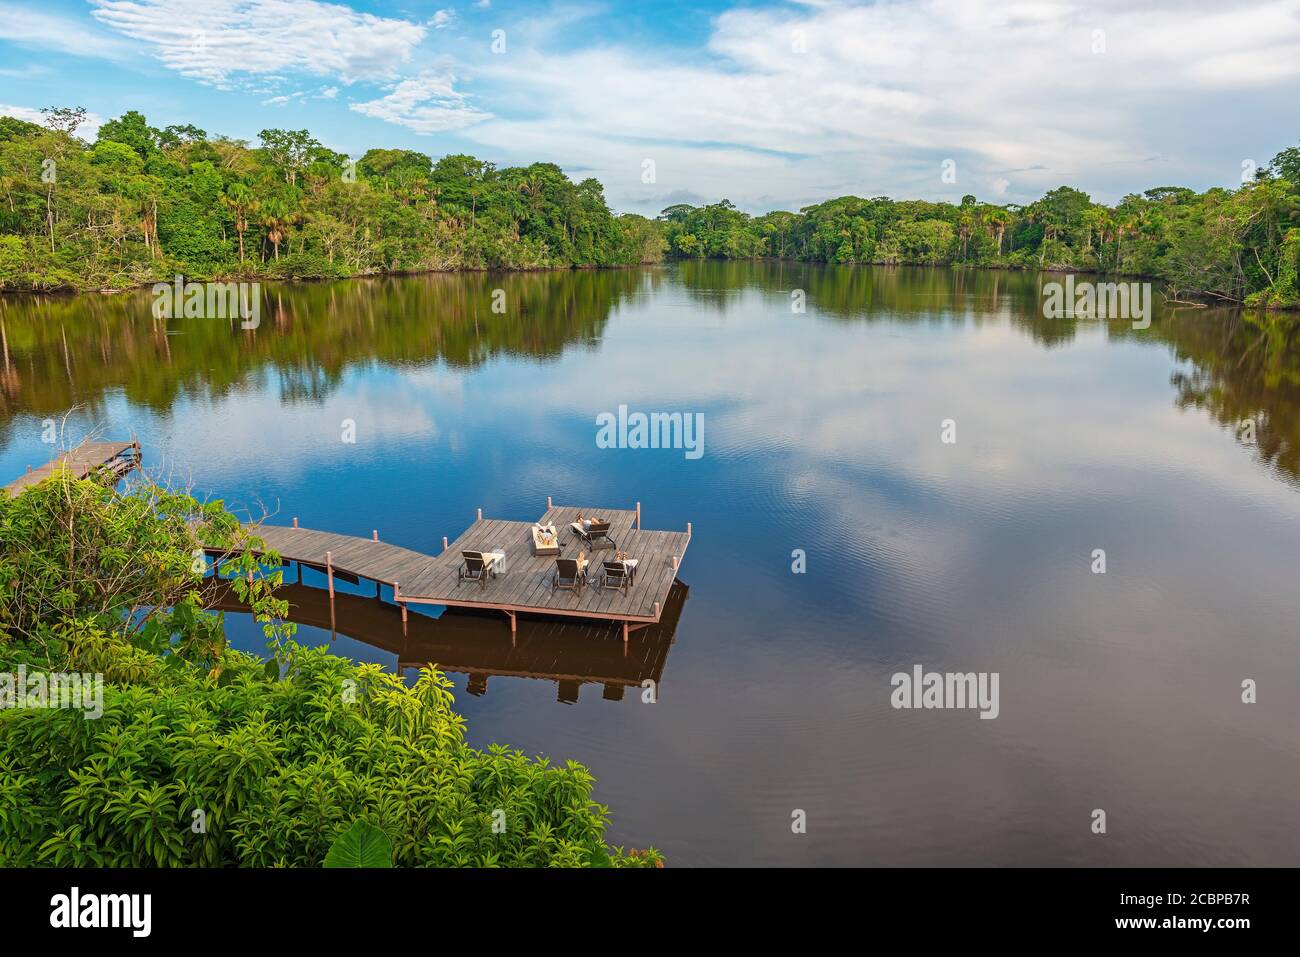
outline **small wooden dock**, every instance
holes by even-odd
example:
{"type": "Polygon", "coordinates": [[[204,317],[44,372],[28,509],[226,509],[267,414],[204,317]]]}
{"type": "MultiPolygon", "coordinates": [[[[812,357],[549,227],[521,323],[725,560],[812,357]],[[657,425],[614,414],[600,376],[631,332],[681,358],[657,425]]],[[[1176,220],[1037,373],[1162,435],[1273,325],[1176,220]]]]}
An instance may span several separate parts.
{"type": "Polygon", "coordinates": [[[104,468],[115,478],[119,478],[138,466],[142,457],[138,442],[93,442],[85,441],[70,451],[54,458],[46,464],[34,469],[29,466],[26,474],[4,486],[5,494],[15,495],[49,477],[60,469],[66,469],[74,478],[82,479],[104,468]]]}
{"type": "MultiPolygon", "coordinates": [[[[285,561],[311,568],[325,572],[331,594],[335,577],[355,583],[363,579],[393,588],[395,602],[404,609],[410,603],[503,611],[515,632],[518,614],[598,619],[622,624],[625,642],[630,632],[659,622],[691,537],[690,522],[684,532],[642,529],[640,503],[633,509],[603,509],[586,506],[554,506],[550,500],[539,522],[556,526],[562,547],[560,555],[533,555],[531,530],[534,523],[484,518],[480,509],[474,522],[453,542],[444,538],[441,554],[430,555],[381,542],[376,529],[369,539],[297,527],[267,526],[249,529],[285,561]],[[621,550],[637,562],[633,583],[625,590],[601,589],[595,582],[602,561],[614,558],[616,549],[591,550],[569,526],[579,513],[611,522],[610,536],[621,550]],[[585,551],[592,583],[580,591],[552,590],[550,582],[557,557],[576,558],[585,551]],[[465,550],[505,553],[503,568],[483,584],[457,579],[465,550]]],[[[209,549],[209,553],[220,558],[221,550],[209,549]]]]}

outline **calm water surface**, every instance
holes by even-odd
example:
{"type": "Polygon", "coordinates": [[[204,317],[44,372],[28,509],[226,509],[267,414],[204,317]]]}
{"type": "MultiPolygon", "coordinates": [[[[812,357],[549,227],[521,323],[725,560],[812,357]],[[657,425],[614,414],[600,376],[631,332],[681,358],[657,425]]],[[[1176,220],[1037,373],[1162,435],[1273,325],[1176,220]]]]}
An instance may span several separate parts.
{"type": "MultiPolygon", "coordinates": [[[[420,619],[405,639],[390,606],[350,598],[335,648],[387,666],[435,659],[449,666],[474,745],[499,741],[591,767],[613,816],[613,842],[664,849],[672,864],[1300,864],[1300,484],[1300,356],[1250,317],[1216,311],[1157,312],[1153,325],[1041,319],[1040,277],[992,272],[694,263],[624,272],[420,277],[265,289],[261,328],[250,334],[218,320],[153,320],[147,295],[0,300],[5,353],[0,375],[0,475],[46,460],[40,423],[74,408],[69,433],[141,438],[147,465],[239,509],[277,511],[274,519],[436,551],[475,515],[531,521],[555,501],[643,508],[646,528],[695,528],[672,623],[623,643],[598,629],[526,622],[513,650],[503,617],[420,619]],[[1000,717],[981,721],[974,711],[892,709],[890,676],[919,664],[928,670],[1000,673],[1000,717]],[[597,448],[596,415],[619,409],[704,413],[704,453],[597,448]],[[654,705],[617,688],[649,674],[662,679],[654,705]],[[1259,704],[1241,704],[1241,681],[1258,680],[1259,704]],[[1108,812],[1108,834],[1090,833],[1092,809],[1108,812]],[[1257,419],[1256,443],[1240,441],[1237,422],[1257,419]],[[942,420],[956,420],[957,443],[940,442],[942,420]],[[793,810],[807,812],[807,834],[791,834],[793,810]],[[791,311],[791,290],[807,290],[807,312],[791,311]],[[491,312],[494,288],[506,290],[507,314],[491,312]],[[1089,570],[1096,548],[1106,549],[1107,574],[1089,570]],[[805,551],[807,573],[792,574],[793,550],[805,551]],[[340,441],[345,419],[356,421],[356,444],[340,441]]],[[[259,651],[260,632],[232,614],[231,640],[259,651]]],[[[302,619],[321,623],[319,601],[297,594],[302,619]]],[[[328,642],[329,631],[305,626],[302,638],[328,642]]]]}

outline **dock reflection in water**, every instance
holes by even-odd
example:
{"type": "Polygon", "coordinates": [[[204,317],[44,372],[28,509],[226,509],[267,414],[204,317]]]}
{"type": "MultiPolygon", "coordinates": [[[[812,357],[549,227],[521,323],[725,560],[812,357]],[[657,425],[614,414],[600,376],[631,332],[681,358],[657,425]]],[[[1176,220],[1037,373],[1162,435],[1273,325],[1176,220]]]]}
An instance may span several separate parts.
{"type": "MultiPolygon", "coordinates": [[[[514,638],[498,613],[448,609],[437,619],[421,614],[410,614],[404,632],[400,608],[369,596],[335,593],[336,632],[395,656],[397,670],[433,665],[440,671],[467,674],[469,694],[486,695],[491,677],[530,678],[557,682],[557,700],[568,705],[577,702],[583,684],[601,684],[604,700],[621,701],[627,688],[640,688],[648,678],[659,687],[689,589],[681,581],[673,581],[660,622],[634,632],[625,644],[620,628],[601,622],[520,617],[514,638]]],[[[287,583],[276,592],[289,603],[289,621],[330,631],[330,599],[326,589],[287,583]]],[[[209,581],[211,608],[222,611],[248,614],[248,606],[240,601],[227,581],[209,581]]]]}

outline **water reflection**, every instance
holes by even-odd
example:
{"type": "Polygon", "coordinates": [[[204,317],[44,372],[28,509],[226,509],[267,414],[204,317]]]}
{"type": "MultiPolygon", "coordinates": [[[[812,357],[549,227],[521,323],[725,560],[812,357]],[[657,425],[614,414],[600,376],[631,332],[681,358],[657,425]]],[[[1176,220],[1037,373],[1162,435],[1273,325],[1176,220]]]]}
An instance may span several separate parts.
{"type": "MultiPolygon", "coordinates": [[[[1295,544],[1300,538],[1300,499],[1295,490],[1300,417],[1293,318],[1157,307],[1151,325],[1042,319],[1039,276],[969,270],[828,268],[783,264],[690,263],[655,270],[522,276],[437,276],[279,288],[256,333],[126,311],[127,299],[4,300],[3,475],[46,459],[39,421],[81,401],[110,438],[139,433],[149,467],[170,458],[194,477],[197,490],[236,505],[262,501],[310,526],[433,552],[483,509],[507,519],[534,520],[549,496],[619,507],[641,500],[649,527],[692,528],[690,613],[678,622],[667,694],[655,706],[604,702],[606,680],[654,675],[653,659],[581,661],[564,642],[511,647],[503,620],[461,621],[463,643],[434,632],[425,648],[400,644],[395,620],[356,630],[379,639],[371,646],[339,633],[336,651],[387,665],[431,659],[458,669],[456,703],[475,747],[500,742],[590,766],[614,815],[616,843],[661,846],[675,864],[1293,864],[1299,852],[1297,706],[1295,544]],[[1001,673],[1001,716],[892,710],[890,675],[918,664],[933,670],[1001,673]],[[704,458],[688,461],[679,450],[607,450],[596,446],[594,415],[623,403],[634,409],[702,412],[706,421],[704,458]],[[1103,841],[1089,832],[1087,810],[1101,806],[1119,823],[1103,841]],[[809,811],[809,833],[791,839],[790,809],[809,811]],[[1240,704],[1240,682],[1259,679],[1261,705],[1240,704]],[[958,419],[958,444],[939,442],[941,419],[958,419]],[[1094,548],[1108,551],[1108,574],[1088,571],[1094,548]],[[1235,428],[1248,416],[1258,420],[1254,447],[1235,428]],[[357,422],[357,444],[339,442],[343,419],[357,422]],[[792,549],[807,552],[807,574],[792,572],[792,549]],[[507,313],[490,311],[497,286],[507,290],[507,313]],[[792,311],[794,289],[807,291],[807,313],[792,311]]],[[[258,626],[233,613],[226,628],[240,648],[262,649],[258,626]]],[[[330,631],[305,626],[303,640],[329,642],[330,631]]]]}
{"type": "Polygon", "coordinates": [[[321,402],[336,389],[348,367],[372,362],[396,367],[440,361],[453,368],[471,369],[501,354],[553,359],[573,345],[597,342],[612,311],[635,294],[654,287],[661,275],[652,271],[439,274],[330,283],[262,286],[261,328],[241,331],[238,320],[160,319],[152,316],[150,295],[144,290],[117,296],[0,296],[0,442],[17,413],[57,417],[79,404],[93,420],[103,415],[105,394],[121,390],[132,403],[161,413],[170,410],[181,395],[217,398],[253,384],[258,372],[274,371],[282,403],[321,402]],[[505,313],[492,311],[493,292],[503,290],[505,313]]]}
{"type": "Polygon", "coordinates": [[[850,268],[797,263],[745,263],[704,261],[666,269],[424,276],[263,287],[263,326],[255,332],[240,331],[235,320],[155,319],[148,294],[0,297],[0,444],[9,444],[17,416],[59,417],[79,405],[87,422],[103,421],[106,397],[120,392],[135,406],[167,413],[182,396],[217,399],[237,391],[263,388],[258,376],[270,371],[281,405],[322,404],[337,390],[348,369],[372,364],[399,369],[441,362],[453,369],[472,369],[502,354],[549,361],[574,348],[596,349],[611,315],[626,304],[659,291],[670,276],[697,309],[721,316],[746,293],[758,293],[774,309],[789,310],[792,290],[804,290],[809,314],[817,319],[855,323],[1011,325],[1048,350],[1076,341],[1081,329],[1102,328],[1110,338],[1163,343],[1191,366],[1173,375],[1173,400],[1181,407],[1202,407],[1240,438],[1242,420],[1252,419],[1259,459],[1290,480],[1300,476],[1300,323],[1294,315],[1167,307],[1158,298],[1150,330],[1134,331],[1125,323],[1043,317],[1040,286],[1055,277],[989,270],[903,267],[850,268]],[[505,313],[492,311],[493,292],[504,290],[505,313]]]}
{"type": "MultiPolygon", "coordinates": [[[[652,681],[657,693],[688,594],[688,587],[679,581],[671,587],[660,622],[636,631],[625,645],[620,629],[597,622],[519,616],[517,634],[512,635],[501,614],[450,609],[437,618],[411,613],[404,625],[399,608],[387,602],[340,591],[335,594],[334,631],[393,656],[396,671],[432,665],[442,671],[468,675],[467,693],[480,697],[488,693],[491,677],[524,678],[556,682],[559,703],[576,704],[584,684],[600,685],[602,699],[621,702],[628,687],[641,691],[644,682],[652,681]]],[[[331,630],[330,597],[324,589],[289,583],[276,593],[288,602],[290,621],[327,632],[331,630]]],[[[246,614],[249,610],[226,581],[210,579],[206,596],[215,610],[246,614]]]]}

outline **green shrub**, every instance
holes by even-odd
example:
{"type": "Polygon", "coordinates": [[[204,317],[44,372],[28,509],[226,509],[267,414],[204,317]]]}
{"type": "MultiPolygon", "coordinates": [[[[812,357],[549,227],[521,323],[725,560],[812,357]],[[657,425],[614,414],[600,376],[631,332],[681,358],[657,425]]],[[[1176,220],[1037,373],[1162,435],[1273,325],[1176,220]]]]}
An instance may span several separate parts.
{"type": "Polygon", "coordinates": [[[105,688],[103,717],[92,721],[74,709],[14,709],[0,712],[0,864],[7,866],[321,866],[333,842],[361,818],[390,835],[397,866],[578,866],[653,860],[624,857],[602,843],[607,811],[591,801],[592,776],[575,762],[558,769],[498,745],[484,752],[464,745],[464,720],[452,711],[448,680],[427,668],[411,688],[373,664],[356,666],[325,651],[288,643],[281,650],[285,676],[268,677],[261,660],[227,651],[219,679],[188,668],[145,667],[135,681],[115,680],[105,688]]]}
{"type": "Polygon", "coordinates": [[[298,251],[284,256],[270,264],[270,272],[278,278],[289,280],[343,278],[347,272],[340,266],[331,262],[324,254],[308,251],[298,251]]]}
{"type": "Polygon", "coordinates": [[[0,709],[0,866],[321,866],[334,842],[359,820],[382,830],[392,841],[393,862],[400,866],[614,866],[658,864],[658,853],[625,855],[602,841],[608,811],[591,800],[593,777],[575,762],[560,768],[497,744],[485,751],[467,747],[445,676],[426,668],[412,687],[393,674],[294,643],[278,618],[287,609],[273,594],[281,572],[244,579],[258,564],[251,551],[261,547],[218,502],[205,504],[144,482],[120,496],[98,482],[57,475],[14,498],[0,500],[0,670],[75,671],[103,676],[102,716],[68,708],[0,709]],[[231,550],[225,571],[265,625],[274,655],[268,662],[226,647],[219,615],[208,612],[194,550],[199,539],[231,550]]]}

